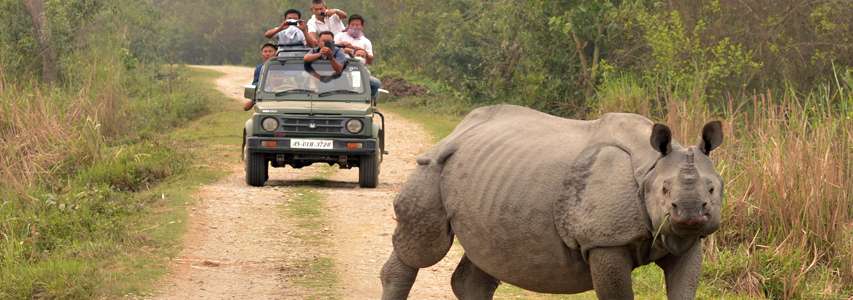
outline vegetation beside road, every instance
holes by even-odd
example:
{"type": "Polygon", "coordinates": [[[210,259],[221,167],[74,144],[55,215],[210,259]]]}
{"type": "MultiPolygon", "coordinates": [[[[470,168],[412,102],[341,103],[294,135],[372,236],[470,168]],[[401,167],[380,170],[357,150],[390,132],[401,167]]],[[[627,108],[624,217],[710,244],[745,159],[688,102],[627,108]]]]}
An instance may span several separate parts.
{"type": "MultiPolygon", "coordinates": [[[[0,242],[0,298],[107,298],[145,294],[167,270],[169,259],[177,254],[186,222],[186,207],[194,201],[191,196],[196,187],[222,176],[223,157],[230,151],[232,159],[239,159],[239,131],[223,139],[209,139],[213,136],[222,137],[233,131],[231,124],[242,121],[245,113],[225,104],[231,102],[210,88],[216,73],[177,68],[175,80],[154,86],[146,98],[137,98],[128,114],[139,118],[136,136],[113,140],[104,135],[96,123],[87,133],[89,138],[66,144],[66,148],[41,149],[41,154],[62,158],[67,164],[51,165],[52,161],[25,160],[25,169],[37,166],[51,172],[25,183],[19,174],[21,169],[4,169],[2,187],[4,192],[0,212],[2,238],[0,242]],[[69,150],[67,146],[78,144],[91,152],[69,150]],[[174,126],[187,126],[173,131],[174,126]],[[226,142],[230,147],[217,147],[226,142]],[[172,94],[165,86],[172,86],[172,94]]],[[[4,113],[15,114],[22,119],[38,119],[31,107],[53,109],[61,103],[51,98],[14,98],[4,94],[13,105],[4,106],[4,113]]],[[[24,123],[15,123],[16,134],[28,136],[20,140],[51,141],[53,132],[28,130],[24,123]]],[[[14,157],[26,159],[34,154],[17,148],[21,144],[3,143],[1,149],[14,157]]],[[[78,128],[69,123],[56,123],[53,130],[74,134],[78,128]]]]}

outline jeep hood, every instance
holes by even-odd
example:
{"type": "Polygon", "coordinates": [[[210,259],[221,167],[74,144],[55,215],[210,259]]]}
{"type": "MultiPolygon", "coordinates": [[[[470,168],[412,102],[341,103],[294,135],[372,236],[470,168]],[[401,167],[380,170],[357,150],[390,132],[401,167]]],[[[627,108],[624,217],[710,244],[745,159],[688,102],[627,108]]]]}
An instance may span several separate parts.
{"type": "Polygon", "coordinates": [[[328,114],[351,115],[365,115],[369,113],[371,109],[371,104],[364,102],[347,102],[325,101],[264,101],[256,103],[256,108],[259,112],[272,113],[301,114],[328,114]]]}

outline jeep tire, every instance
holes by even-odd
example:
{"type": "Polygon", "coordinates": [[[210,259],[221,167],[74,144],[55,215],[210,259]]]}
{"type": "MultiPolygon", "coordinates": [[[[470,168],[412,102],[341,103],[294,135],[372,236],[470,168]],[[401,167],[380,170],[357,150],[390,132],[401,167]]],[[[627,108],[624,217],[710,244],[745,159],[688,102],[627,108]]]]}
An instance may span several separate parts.
{"type": "Polygon", "coordinates": [[[378,184],[378,179],[380,171],[381,151],[383,150],[378,149],[374,154],[360,157],[359,167],[359,186],[363,188],[376,188],[378,184]]]}
{"type": "Polygon", "coordinates": [[[259,154],[255,154],[247,152],[245,155],[245,159],[246,183],[251,186],[258,187],[263,187],[268,178],[268,169],[269,165],[265,158],[259,154]]]}

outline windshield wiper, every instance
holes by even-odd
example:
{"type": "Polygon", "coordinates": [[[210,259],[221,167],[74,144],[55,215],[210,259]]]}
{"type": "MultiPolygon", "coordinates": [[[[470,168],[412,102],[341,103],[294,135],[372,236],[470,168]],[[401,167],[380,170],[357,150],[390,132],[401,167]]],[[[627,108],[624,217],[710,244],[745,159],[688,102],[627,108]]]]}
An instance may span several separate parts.
{"type": "Polygon", "coordinates": [[[333,90],[335,91],[330,91],[324,92],[319,94],[319,97],[324,97],[332,95],[345,94],[361,94],[361,92],[354,91],[350,90],[333,90]]]}
{"type": "Polygon", "coordinates": [[[283,91],[275,92],[275,96],[282,96],[290,94],[302,93],[309,94],[314,94],[317,92],[316,91],[305,89],[290,89],[292,90],[287,90],[283,91]]]}

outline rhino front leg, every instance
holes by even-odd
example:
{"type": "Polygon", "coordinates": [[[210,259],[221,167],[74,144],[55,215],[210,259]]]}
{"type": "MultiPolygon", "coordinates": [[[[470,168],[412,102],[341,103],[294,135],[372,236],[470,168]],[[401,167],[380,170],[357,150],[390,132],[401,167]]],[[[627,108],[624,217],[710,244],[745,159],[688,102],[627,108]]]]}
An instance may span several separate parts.
{"type": "Polygon", "coordinates": [[[589,261],[592,278],[595,291],[599,299],[633,299],[633,295],[631,277],[631,273],[633,269],[633,262],[629,250],[623,247],[610,247],[608,248],[597,248],[589,250],[589,261]]]}
{"type": "Polygon", "coordinates": [[[668,299],[673,300],[694,299],[699,283],[699,279],[701,274],[702,254],[702,241],[698,239],[689,250],[680,256],[669,255],[655,262],[664,270],[668,299]]]}
{"type": "Polygon", "coordinates": [[[381,270],[381,279],[383,292],[382,297],[383,300],[392,300],[407,299],[412,286],[416,279],[419,268],[409,266],[402,262],[394,251],[391,255],[381,270]]]}
{"type": "Polygon", "coordinates": [[[492,299],[497,288],[500,282],[496,279],[483,271],[475,265],[464,255],[453,274],[451,282],[452,289],[457,298],[462,300],[485,299],[492,299]]]}

